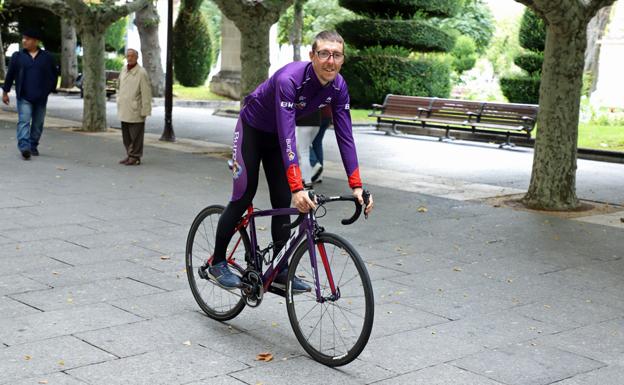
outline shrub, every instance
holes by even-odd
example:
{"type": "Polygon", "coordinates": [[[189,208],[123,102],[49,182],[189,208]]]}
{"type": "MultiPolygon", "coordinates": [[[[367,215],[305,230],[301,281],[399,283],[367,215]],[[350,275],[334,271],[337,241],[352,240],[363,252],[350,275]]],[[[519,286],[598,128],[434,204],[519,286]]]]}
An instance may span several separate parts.
{"type": "Polygon", "coordinates": [[[353,55],[348,57],[348,61],[341,71],[348,85],[351,98],[351,105],[355,107],[370,108],[371,104],[382,102],[388,93],[405,95],[449,97],[451,87],[449,79],[450,70],[447,64],[440,60],[432,58],[423,58],[417,60],[394,56],[353,55]]]}
{"type": "Polygon", "coordinates": [[[430,16],[438,16],[447,17],[455,15],[462,5],[462,0],[438,0],[434,1],[430,0],[340,0],[339,5],[361,15],[374,18],[392,18],[396,16],[403,18],[411,18],[416,14],[420,13],[430,16]]]}
{"type": "Polygon", "coordinates": [[[369,19],[358,19],[341,22],[336,26],[337,30],[349,44],[359,48],[370,46],[380,45],[385,46],[389,45],[402,46],[415,51],[426,52],[446,52],[453,48],[454,40],[452,36],[440,29],[431,25],[425,21],[417,20],[391,20],[369,19]]]}
{"type": "Polygon", "coordinates": [[[513,103],[538,104],[539,102],[539,96],[540,78],[536,77],[520,76],[508,77],[499,79],[502,91],[509,101],[513,103]]]}
{"type": "Polygon", "coordinates": [[[119,55],[113,58],[106,58],[105,61],[105,69],[108,70],[117,71],[121,71],[121,70],[124,65],[124,57],[119,55]]]}
{"type": "Polygon", "coordinates": [[[531,11],[528,8],[524,13],[522,17],[519,34],[519,41],[521,46],[531,51],[543,52],[545,47],[546,32],[546,28],[543,20],[537,16],[531,11]]]}
{"type": "Polygon", "coordinates": [[[201,1],[195,0],[183,0],[179,15],[176,21],[174,28],[173,44],[175,48],[173,52],[174,70],[176,78],[182,85],[190,87],[200,86],[204,84],[210,71],[211,61],[211,43],[207,23],[199,9],[201,1]]]}
{"type": "Polygon", "coordinates": [[[526,71],[531,75],[539,74],[541,71],[544,58],[543,57],[543,53],[539,52],[527,52],[519,55],[514,58],[514,62],[517,66],[526,71]]]}
{"type": "Polygon", "coordinates": [[[458,74],[471,69],[475,66],[477,60],[476,45],[473,39],[467,36],[462,35],[457,38],[454,48],[450,53],[452,57],[452,64],[453,68],[458,74]]]}

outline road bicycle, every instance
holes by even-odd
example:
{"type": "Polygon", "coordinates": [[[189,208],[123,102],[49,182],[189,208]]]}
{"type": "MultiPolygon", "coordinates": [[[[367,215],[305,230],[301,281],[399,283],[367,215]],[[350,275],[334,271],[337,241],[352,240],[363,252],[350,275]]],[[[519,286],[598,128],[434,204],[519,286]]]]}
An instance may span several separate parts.
{"type": "MultiPolygon", "coordinates": [[[[354,196],[328,197],[310,192],[311,198],[316,200],[317,208],[304,215],[294,208],[258,210],[251,205],[236,226],[234,235],[227,249],[226,257],[231,270],[242,279],[242,288],[225,289],[207,275],[207,269],[212,261],[216,228],[225,206],[215,205],[204,208],[196,217],[189,231],[186,247],[186,270],[191,290],[200,308],[211,318],[220,321],[233,320],[246,306],[254,308],[259,306],[267,292],[285,297],[290,324],[300,344],[312,358],[328,366],[338,366],[347,364],[357,358],[367,343],[371,333],[374,315],[374,302],[372,286],[366,267],[355,248],[344,238],[326,231],[316,220],[327,213],[326,203],[348,201],[355,203],[355,212],[351,218],[342,220],[343,225],[353,224],[361,215],[362,207],[354,196]],[[278,215],[299,215],[292,224],[284,225],[291,229],[290,237],[281,250],[275,256],[273,243],[262,249],[258,245],[255,222],[256,218],[278,215]],[[311,292],[294,293],[291,286],[294,276],[302,280],[312,288],[311,292]],[[274,278],[287,264],[288,276],[285,289],[273,285],[274,278]]],[[[366,207],[370,194],[364,192],[366,207]]]]}

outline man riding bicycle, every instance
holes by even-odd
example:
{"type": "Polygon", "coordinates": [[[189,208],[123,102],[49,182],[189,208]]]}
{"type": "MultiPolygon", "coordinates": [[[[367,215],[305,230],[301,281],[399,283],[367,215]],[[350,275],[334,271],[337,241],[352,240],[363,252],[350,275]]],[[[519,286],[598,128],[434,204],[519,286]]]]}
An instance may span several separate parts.
{"type": "MultiPolygon", "coordinates": [[[[297,119],[313,113],[318,114],[319,109],[331,105],[335,134],[343,163],[353,195],[363,204],[363,191],[360,177],[356,150],[353,138],[347,85],[339,72],[344,61],[344,40],[337,32],[323,31],[315,37],[312,50],[309,54],[311,62],[295,62],[285,65],[244,99],[234,134],[232,163],[233,177],[233,194],[218,223],[212,264],[207,270],[209,276],[221,286],[228,289],[241,287],[241,279],[228,268],[225,254],[237,223],[254,198],[258,183],[260,162],[262,162],[268,184],[272,208],[288,208],[291,204],[304,214],[317,206],[304,189],[296,148],[295,128],[297,119]]],[[[289,238],[290,231],[286,226],[290,221],[289,216],[273,216],[271,227],[275,255],[279,252],[289,238]]],[[[287,265],[274,278],[273,285],[284,289],[287,281],[287,265]]],[[[296,292],[310,291],[310,287],[295,276],[291,288],[296,292]]],[[[369,214],[373,208],[373,200],[371,196],[364,213],[369,214]]]]}

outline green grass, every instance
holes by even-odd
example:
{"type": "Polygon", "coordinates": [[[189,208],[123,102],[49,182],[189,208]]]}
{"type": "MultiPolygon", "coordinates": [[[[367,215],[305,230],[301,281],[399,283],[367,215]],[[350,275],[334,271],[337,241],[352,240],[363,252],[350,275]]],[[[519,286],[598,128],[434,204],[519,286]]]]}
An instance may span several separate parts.
{"type": "Polygon", "coordinates": [[[231,100],[227,98],[213,93],[212,93],[207,86],[195,87],[185,87],[179,84],[173,84],[173,91],[174,97],[184,100],[231,100]]]}
{"type": "Polygon", "coordinates": [[[376,118],[372,118],[367,116],[372,112],[372,110],[364,109],[352,109],[350,110],[351,114],[352,122],[358,124],[363,124],[365,123],[372,124],[376,123],[376,118]]]}
{"type": "Polygon", "coordinates": [[[624,151],[624,125],[600,125],[592,122],[588,123],[580,124],[579,129],[579,133],[578,148],[588,148],[615,151],[624,151]]]}
{"type": "MultiPolygon", "coordinates": [[[[612,151],[624,151],[624,125],[603,125],[591,122],[579,124],[579,133],[578,148],[585,148],[598,149],[612,151]]],[[[367,116],[373,110],[357,109],[352,109],[351,114],[353,123],[358,124],[368,123],[369,124],[375,124],[376,119],[367,116]]],[[[535,130],[532,134],[534,138],[537,130],[535,130]]]]}

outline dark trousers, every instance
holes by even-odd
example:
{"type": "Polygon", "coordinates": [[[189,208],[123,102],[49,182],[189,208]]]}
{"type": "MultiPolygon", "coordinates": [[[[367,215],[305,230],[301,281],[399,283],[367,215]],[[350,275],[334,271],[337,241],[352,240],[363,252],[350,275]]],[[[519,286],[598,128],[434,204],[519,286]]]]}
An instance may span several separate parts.
{"type": "MultiPolygon", "coordinates": [[[[234,144],[237,156],[238,169],[234,179],[234,191],[233,198],[226,207],[218,222],[213,263],[218,263],[225,260],[227,247],[234,234],[233,230],[241,217],[254,198],[258,185],[261,162],[264,169],[267,181],[272,208],[290,208],[291,194],[284,169],[279,142],[277,134],[265,133],[239,121],[237,127],[238,139],[234,144]]],[[[290,236],[290,229],[284,229],[283,225],[290,223],[290,216],[273,216],[271,222],[271,230],[275,254],[279,252],[290,236]]]]}
{"type": "Polygon", "coordinates": [[[121,126],[124,146],[125,146],[128,157],[138,159],[142,157],[143,153],[143,149],[145,126],[145,122],[135,123],[121,122],[121,126]]]}

